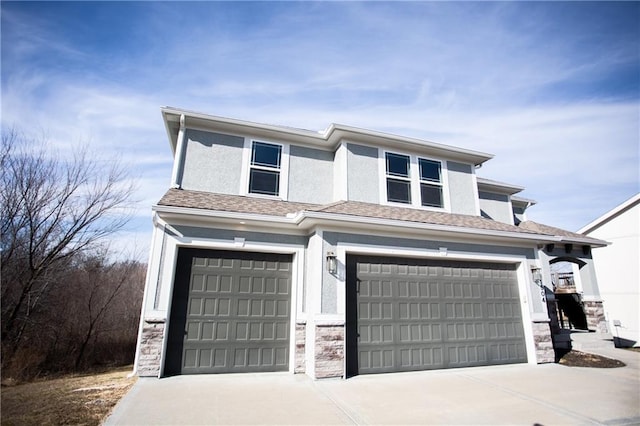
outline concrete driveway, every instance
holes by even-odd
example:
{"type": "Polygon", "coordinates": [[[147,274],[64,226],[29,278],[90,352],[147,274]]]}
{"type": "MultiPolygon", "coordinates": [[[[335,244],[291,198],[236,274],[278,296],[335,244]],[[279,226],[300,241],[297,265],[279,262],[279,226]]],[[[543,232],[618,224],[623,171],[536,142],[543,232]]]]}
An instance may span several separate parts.
{"type": "Polygon", "coordinates": [[[625,361],[627,367],[608,369],[568,367],[556,364],[532,365],[527,364],[362,376],[355,377],[348,380],[330,379],[315,381],[306,376],[281,373],[180,376],[161,379],[141,378],[117,406],[106,425],[178,424],[191,425],[240,424],[343,425],[356,424],[487,424],[558,425],[581,424],[640,425],[640,353],[611,348],[599,353],[625,361]]]}

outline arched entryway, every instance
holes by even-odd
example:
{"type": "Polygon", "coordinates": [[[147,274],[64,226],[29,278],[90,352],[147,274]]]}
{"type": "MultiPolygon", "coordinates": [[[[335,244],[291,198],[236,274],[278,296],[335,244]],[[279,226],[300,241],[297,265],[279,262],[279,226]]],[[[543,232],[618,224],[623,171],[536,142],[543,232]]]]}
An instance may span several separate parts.
{"type": "Polygon", "coordinates": [[[587,264],[583,261],[573,257],[565,256],[554,258],[550,262],[551,274],[554,294],[555,298],[555,308],[558,322],[557,326],[561,329],[567,329],[588,330],[588,324],[581,293],[582,289],[579,270],[587,264]]]}

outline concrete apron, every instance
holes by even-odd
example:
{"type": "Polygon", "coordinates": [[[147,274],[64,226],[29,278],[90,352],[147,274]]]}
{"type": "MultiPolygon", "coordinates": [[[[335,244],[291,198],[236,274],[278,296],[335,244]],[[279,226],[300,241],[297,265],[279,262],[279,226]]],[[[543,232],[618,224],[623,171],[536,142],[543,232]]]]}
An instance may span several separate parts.
{"type": "MultiPolygon", "coordinates": [[[[555,364],[535,365],[525,364],[362,376],[347,379],[327,379],[315,381],[306,376],[280,373],[181,376],[159,379],[141,378],[117,406],[107,421],[107,425],[146,424],[319,424],[518,424],[527,425],[610,424],[623,425],[640,424],[640,372],[637,361],[623,368],[607,369],[569,367],[555,364]]],[[[631,354],[640,358],[640,353],[631,354]]]]}

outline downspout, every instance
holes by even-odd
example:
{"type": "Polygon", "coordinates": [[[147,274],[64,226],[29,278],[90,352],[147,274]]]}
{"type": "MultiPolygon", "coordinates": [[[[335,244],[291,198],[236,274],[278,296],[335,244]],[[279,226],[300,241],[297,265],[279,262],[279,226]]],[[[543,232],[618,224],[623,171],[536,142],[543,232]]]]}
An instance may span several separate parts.
{"type": "Polygon", "coordinates": [[[182,177],[180,172],[182,168],[183,158],[184,145],[185,123],[185,117],[183,113],[180,117],[180,126],[177,139],[177,145],[174,160],[171,182],[171,187],[179,189],[181,188],[181,183],[182,177]]]}

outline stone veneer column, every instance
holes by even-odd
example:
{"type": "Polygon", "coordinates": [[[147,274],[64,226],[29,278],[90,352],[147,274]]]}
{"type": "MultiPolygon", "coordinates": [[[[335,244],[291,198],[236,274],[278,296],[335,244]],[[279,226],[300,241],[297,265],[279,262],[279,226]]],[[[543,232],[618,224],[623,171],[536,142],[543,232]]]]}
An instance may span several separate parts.
{"type": "Polygon", "coordinates": [[[545,322],[532,322],[533,335],[535,344],[536,357],[537,363],[550,363],[555,362],[555,354],[552,341],[550,323],[545,321],[545,322]]]}
{"type": "Polygon", "coordinates": [[[295,328],[295,362],[294,373],[303,373],[306,371],[305,360],[305,350],[306,328],[306,322],[297,322],[295,328]]]}
{"type": "Polygon", "coordinates": [[[583,301],[584,310],[589,330],[594,330],[601,333],[607,333],[608,329],[604,312],[603,303],[602,301],[583,301]]]}
{"type": "Polygon", "coordinates": [[[145,319],[143,327],[140,345],[140,353],[138,359],[137,374],[141,377],[159,377],[160,371],[161,356],[163,345],[163,341],[165,326],[165,319],[145,319]]]}
{"type": "Polygon", "coordinates": [[[315,332],[315,378],[344,377],[344,358],[345,356],[344,325],[316,325],[315,332]]]}

